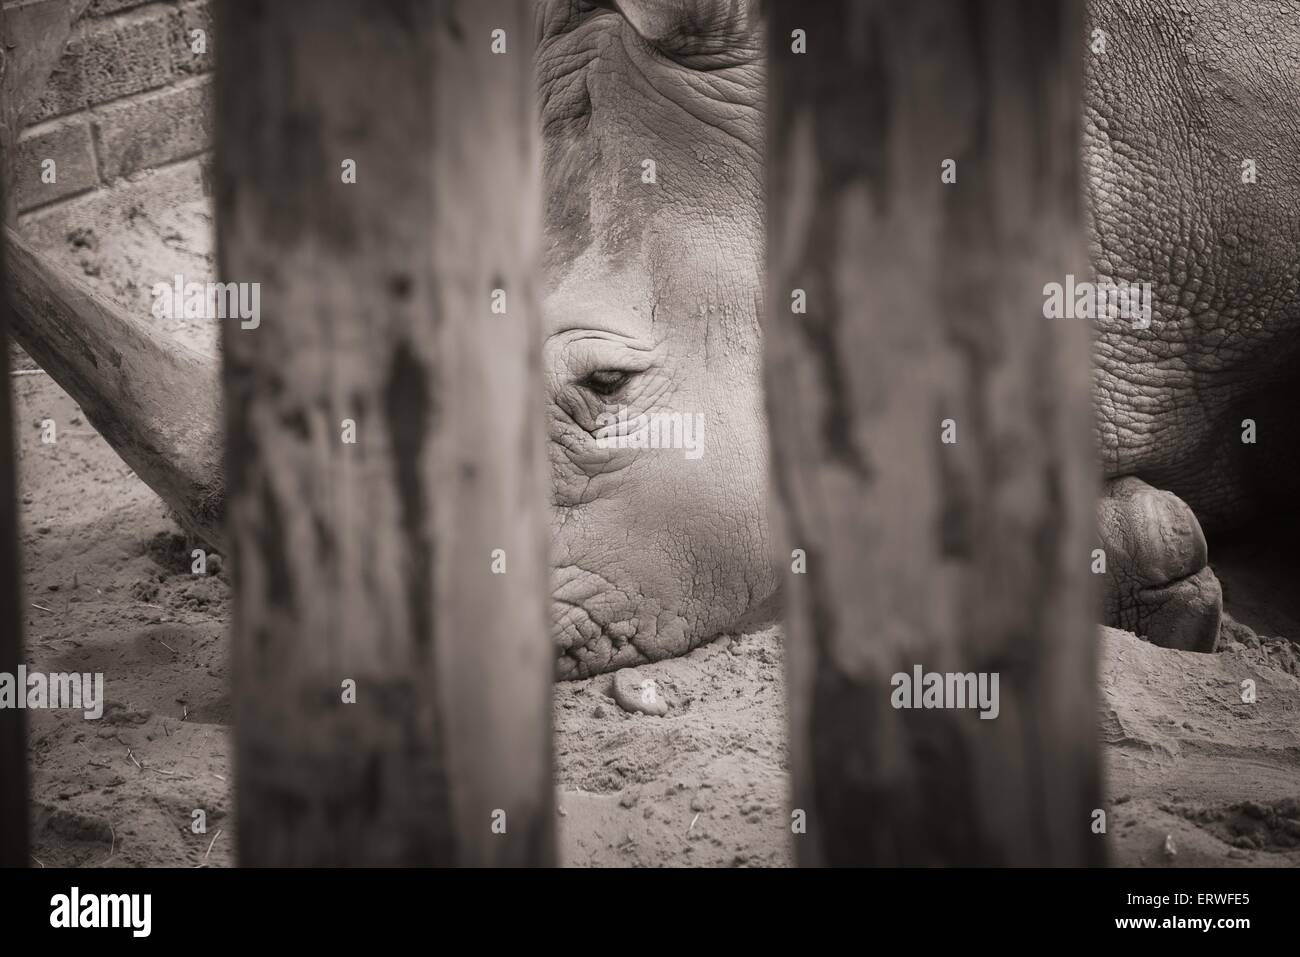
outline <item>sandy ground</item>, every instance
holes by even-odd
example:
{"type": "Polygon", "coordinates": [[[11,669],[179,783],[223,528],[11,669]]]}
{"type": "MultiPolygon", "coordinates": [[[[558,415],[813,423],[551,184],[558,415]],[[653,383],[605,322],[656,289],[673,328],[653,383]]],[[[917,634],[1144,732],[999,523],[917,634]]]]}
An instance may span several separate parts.
{"type": "MultiPolygon", "coordinates": [[[[39,671],[104,671],[108,704],[99,722],[68,712],[29,712],[37,863],[49,866],[231,865],[233,845],[226,625],[230,593],[219,559],[203,578],[190,574],[189,546],[158,500],[90,429],[74,404],[46,375],[12,377],[19,430],[28,667],[39,671]],[[42,445],[40,422],[49,417],[59,426],[57,443],[42,445]],[[206,816],[206,831],[194,833],[195,811],[206,816]]],[[[1300,662],[1290,641],[1260,639],[1257,634],[1300,636],[1295,573],[1256,548],[1227,549],[1216,564],[1231,612],[1221,654],[1200,655],[1160,649],[1125,633],[1107,631],[1102,638],[1099,704],[1112,861],[1124,865],[1300,865],[1300,662]],[[1256,681],[1258,703],[1240,701],[1240,682],[1256,681]]],[[[781,641],[776,631],[720,639],[683,658],[646,668],[673,706],[664,718],[627,714],[612,700],[612,676],[556,685],[554,708],[557,804],[562,864],[581,866],[779,866],[791,864],[781,641]]],[[[98,197],[24,225],[50,255],[129,308],[149,309],[149,287],[178,273],[199,279],[211,268],[211,220],[196,166],[141,177],[137,191],[98,197]]],[[[213,351],[213,329],[179,320],[166,328],[195,348],[213,351]]],[[[30,360],[18,355],[15,368],[31,370],[30,360]]]]}
{"type": "MultiPolygon", "coordinates": [[[[105,673],[107,703],[103,719],[88,722],[76,711],[28,711],[36,809],[34,857],[46,865],[226,865],[232,863],[230,713],[225,635],[230,594],[224,568],[203,578],[191,574],[188,544],[159,501],[83,423],[74,404],[43,375],[14,379],[22,441],[20,456],[29,669],[105,673]],[[37,424],[46,417],[65,424],[55,445],[42,445],[37,424]],[[206,834],[190,829],[196,809],[206,814],[206,834]]],[[[716,641],[691,655],[647,669],[673,707],[667,718],[628,714],[613,701],[610,675],[557,685],[554,706],[558,822],[563,863],[575,865],[782,865],[788,862],[782,664],[778,635],[770,631],[716,641]]]]}

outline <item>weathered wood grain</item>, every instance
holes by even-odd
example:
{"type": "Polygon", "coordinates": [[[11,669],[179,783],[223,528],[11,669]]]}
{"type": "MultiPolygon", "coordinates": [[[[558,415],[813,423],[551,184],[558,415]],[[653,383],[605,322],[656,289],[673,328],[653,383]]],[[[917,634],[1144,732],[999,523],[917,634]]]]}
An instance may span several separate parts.
{"type": "Polygon", "coordinates": [[[775,484],[786,549],[806,550],[807,574],[791,574],[789,626],[794,807],[807,813],[807,833],[793,838],[801,864],[1015,865],[1096,863],[1105,840],[1089,830],[1099,791],[1094,701],[1095,626],[1089,566],[1095,493],[1089,428],[1088,331],[1084,324],[1043,319],[1043,284],[1085,273],[1079,141],[1083,0],[831,0],[810,4],[778,1],[770,6],[769,279],[765,328],[775,484]],[[983,721],[974,710],[896,710],[891,704],[891,676],[920,664],[928,671],[1000,673],[1000,715],[983,721]],[[807,291],[807,315],[791,314],[791,290],[807,291]],[[795,29],[806,30],[807,54],[790,51],[795,29]],[[941,182],[942,162],[957,162],[957,183],[941,182]],[[940,443],[944,419],[955,422],[956,444],[940,443]]]}
{"type": "MultiPolygon", "coordinates": [[[[24,662],[23,622],[16,459],[8,344],[11,313],[7,295],[0,295],[0,364],[6,372],[0,392],[0,672],[16,676],[18,665],[24,662]]],[[[17,708],[2,708],[0,712],[0,867],[26,867],[29,863],[29,841],[28,780],[25,711],[17,708]]],[[[8,270],[6,252],[0,244],[0,289],[8,270]]],[[[0,182],[0,195],[6,191],[0,182]]]]}
{"type": "Polygon", "coordinates": [[[539,331],[534,273],[540,182],[533,102],[531,5],[522,0],[245,2],[224,4],[218,26],[217,133],[219,263],[223,279],[261,283],[262,321],[256,330],[224,327],[230,533],[235,581],[234,635],[239,855],[243,864],[548,864],[554,858],[549,705],[554,656],[545,627],[546,557],[539,331]],[[491,53],[491,30],[506,30],[507,53],[491,53]],[[490,312],[493,289],[506,290],[507,314],[490,312]],[[341,704],[341,682],[356,681],[356,704],[341,704]],[[493,550],[505,552],[506,574],[492,574],[493,550]],[[343,183],[343,161],[356,161],[356,183],[343,183]],[[355,445],[342,442],[344,419],[355,423],[355,445]],[[492,831],[495,812],[504,812],[505,834],[492,831]]]}

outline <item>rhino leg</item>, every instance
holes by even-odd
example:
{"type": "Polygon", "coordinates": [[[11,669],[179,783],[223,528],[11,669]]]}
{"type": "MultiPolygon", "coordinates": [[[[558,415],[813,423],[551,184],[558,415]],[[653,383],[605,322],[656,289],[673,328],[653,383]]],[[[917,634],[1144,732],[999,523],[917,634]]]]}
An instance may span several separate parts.
{"type": "Polygon", "coordinates": [[[1222,611],[1222,593],[1218,579],[1208,564],[1207,543],[1199,523],[1189,506],[1171,492],[1158,489],[1131,475],[1108,480],[1098,507],[1098,523],[1106,560],[1103,593],[1104,624],[1136,633],[1161,646],[1201,652],[1215,651],[1222,611]]]}

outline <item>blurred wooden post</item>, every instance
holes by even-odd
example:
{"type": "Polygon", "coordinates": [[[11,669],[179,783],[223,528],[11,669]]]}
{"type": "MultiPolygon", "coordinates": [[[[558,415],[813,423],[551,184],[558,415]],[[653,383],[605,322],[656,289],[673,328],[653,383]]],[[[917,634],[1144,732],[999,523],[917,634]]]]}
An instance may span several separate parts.
{"type": "MultiPolygon", "coordinates": [[[[0,367],[4,372],[4,381],[0,391],[0,673],[16,676],[18,665],[24,661],[16,460],[8,337],[10,306],[6,295],[0,294],[0,367]]],[[[0,712],[0,867],[27,867],[29,860],[28,771],[24,711],[16,708],[2,708],[0,712]]],[[[4,248],[0,241],[0,290],[4,289],[4,248]]],[[[5,184],[0,182],[0,194],[5,193],[5,184]]]]}
{"type": "MultiPolygon", "coordinates": [[[[0,10],[0,218],[6,225],[16,220],[16,168],[17,144],[28,109],[38,96],[62,53],[72,27],[90,0],[68,0],[62,3],[45,3],[0,10]]],[[[11,319],[8,294],[0,294],[0,365],[6,378],[0,393],[0,672],[14,675],[24,656],[15,439],[13,430],[9,343],[11,319]]],[[[0,867],[26,867],[30,864],[27,753],[24,710],[13,708],[0,709],[0,867]]],[[[4,239],[0,238],[0,290],[7,289],[4,262],[4,239]]]]}
{"type": "Polygon", "coordinates": [[[16,170],[18,140],[31,110],[45,89],[50,75],[62,56],[73,28],[91,0],[58,0],[58,2],[29,3],[0,10],[0,176],[6,187],[0,212],[6,224],[15,221],[18,196],[18,174],[31,183],[41,174],[39,168],[16,170]]]}
{"type": "Polygon", "coordinates": [[[260,282],[261,325],[225,320],[229,530],[235,590],[234,650],[239,860],[242,864],[550,864],[554,858],[549,701],[555,656],[546,636],[545,470],[534,260],[540,203],[532,72],[533,8],[526,0],[233,0],[222,5],[216,41],[219,271],[227,282],[260,282]],[[353,681],[356,703],[342,703],[353,681]]]}
{"type": "Polygon", "coordinates": [[[807,574],[790,574],[789,656],[795,818],[797,859],[803,864],[1077,865],[1101,862],[1104,839],[1090,830],[1099,800],[1094,662],[1095,614],[1089,565],[1095,500],[1091,452],[1087,320],[1045,320],[1043,285],[1086,274],[1079,140],[1084,0],[826,0],[812,4],[778,0],[769,7],[769,287],[766,313],[767,377],[778,513],[783,514],[784,556],[803,548],[807,574]],[[895,709],[893,675],[912,676],[915,664],[927,671],[999,674],[999,715],[982,721],[975,710],[895,709]],[[791,310],[796,288],[806,293],[807,314],[791,310]],[[942,182],[945,160],[955,160],[955,183],[942,182]],[[792,52],[803,30],[807,53],[792,52]]]}

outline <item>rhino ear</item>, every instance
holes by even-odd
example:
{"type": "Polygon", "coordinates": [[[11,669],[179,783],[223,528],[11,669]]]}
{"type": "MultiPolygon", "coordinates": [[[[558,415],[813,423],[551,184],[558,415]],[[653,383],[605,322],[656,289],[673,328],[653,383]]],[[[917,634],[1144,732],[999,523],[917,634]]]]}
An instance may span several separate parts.
{"type": "Polygon", "coordinates": [[[668,52],[689,54],[696,53],[713,53],[751,48],[756,44],[759,16],[759,0],[600,0],[599,5],[618,11],[644,40],[668,52]]]}

